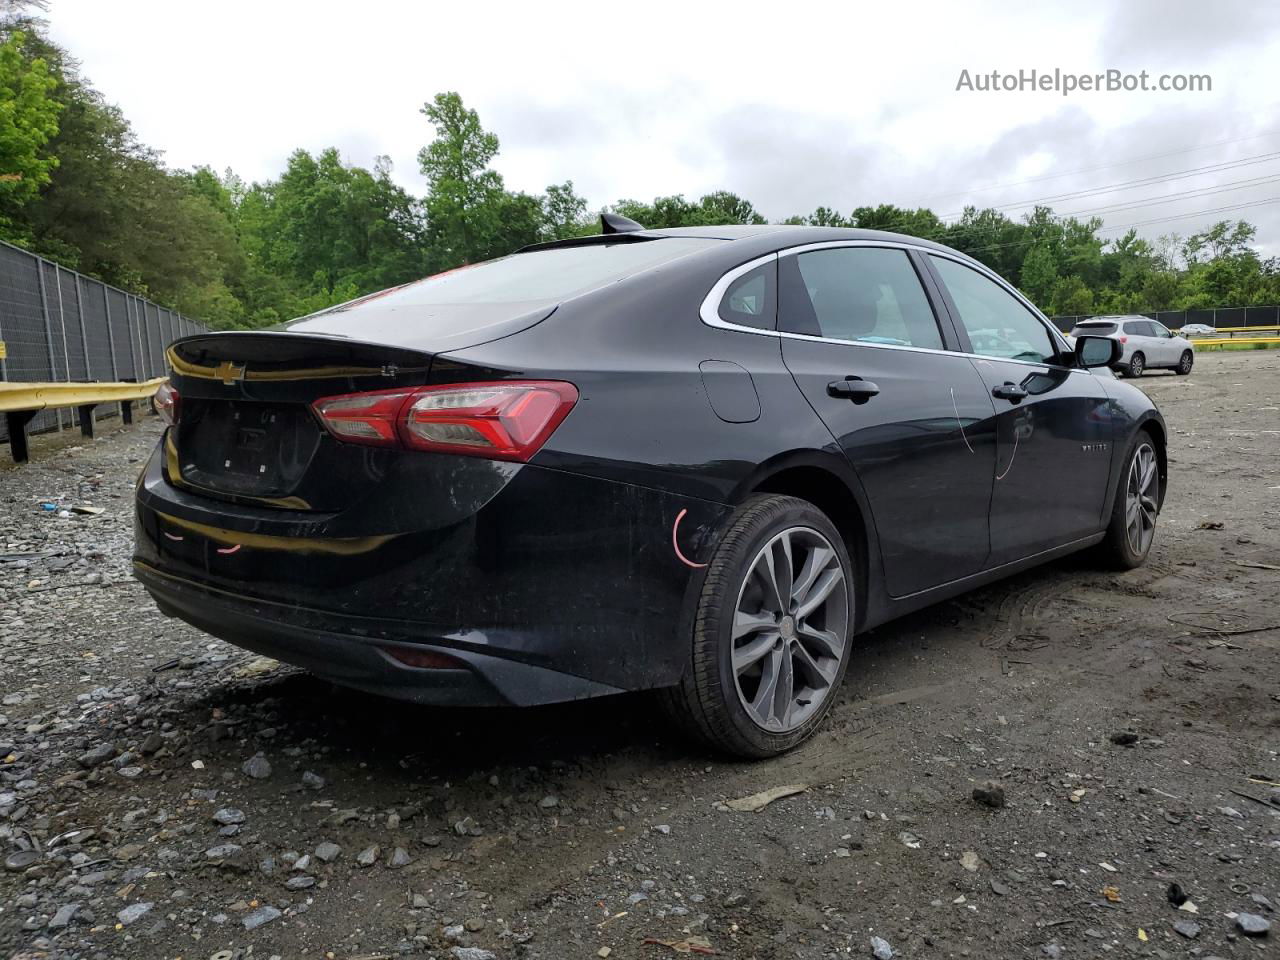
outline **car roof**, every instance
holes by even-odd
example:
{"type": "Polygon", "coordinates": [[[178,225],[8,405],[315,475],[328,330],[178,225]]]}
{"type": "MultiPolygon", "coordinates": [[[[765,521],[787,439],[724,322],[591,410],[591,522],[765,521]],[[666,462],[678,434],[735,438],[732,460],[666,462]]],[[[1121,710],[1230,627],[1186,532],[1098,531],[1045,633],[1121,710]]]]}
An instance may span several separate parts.
{"type": "Polygon", "coordinates": [[[529,245],[517,252],[523,252],[563,246],[650,240],[675,237],[717,239],[740,242],[760,254],[804,244],[845,240],[882,241],[905,244],[936,250],[977,263],[972,257],[945,245],[911,235],[867,229],[783,224],[739,225],[741,224],[646,229],[573,238],[529,245]]]}

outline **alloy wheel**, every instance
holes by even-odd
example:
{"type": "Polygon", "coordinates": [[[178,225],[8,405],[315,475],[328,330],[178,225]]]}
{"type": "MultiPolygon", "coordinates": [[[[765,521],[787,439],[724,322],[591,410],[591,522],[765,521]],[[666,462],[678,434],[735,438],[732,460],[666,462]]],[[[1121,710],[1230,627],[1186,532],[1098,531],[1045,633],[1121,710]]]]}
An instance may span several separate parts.
{"type": "Polygon", "coordinates": [[[1145,365],[1143,356],[1139,355],[1132,358],[1130,365],[1131,372],[1134,377],[1138,377],[1142,375],[1145,365]]]}
{"type": "Polygon", "coordinates": [[[1130,465],[1126,487],[1126,533],[1130,549],[1139,557],[1144,556],[1152,543],[1157,515],[1158,477],[1156,456],[1151,444],[1143,443],[1136,451],[1130,465]]]}
{"type": "Polygon", "coordinates": [[[1184,353],[1180,361],[1180,366],[1184,374],[1191,371],[1193,363],[1193,356],[1189,351],[1184,353]]]}
{"type": "Polygon", "coordinates": [[[754,723],[767,731],[785,733],[797,729],[820,709],[833,690],[848,640],[850,588],[848,575],[835,548],[824,535],[809,527],[796,526],[774,535],[757,553],[740,588],[732,630],[732,667],[739,700],[754,723]]]}

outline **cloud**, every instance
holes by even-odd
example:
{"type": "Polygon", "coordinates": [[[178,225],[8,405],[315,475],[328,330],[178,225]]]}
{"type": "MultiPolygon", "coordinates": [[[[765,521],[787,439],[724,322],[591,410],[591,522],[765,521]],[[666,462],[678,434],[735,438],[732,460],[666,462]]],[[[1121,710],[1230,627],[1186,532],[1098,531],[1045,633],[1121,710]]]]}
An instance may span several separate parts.
{"type": "Polygon", "coordinates": [[[1280,5],[1264,0],[1214,0],[1210,2],[1170,3],[1165,0],[1127,0],[1114,5],[1111,16],[1101,32],[1101,55],[1107,66],[1122,69],[1138,66],[1167,72],[1196,72],[1210,61],[1220,59],[1244,47],[1255,47],[1261,56],[1274,56],[1274,48],[1268,53],[1266,40],[1280,31],[1280,5]]]}

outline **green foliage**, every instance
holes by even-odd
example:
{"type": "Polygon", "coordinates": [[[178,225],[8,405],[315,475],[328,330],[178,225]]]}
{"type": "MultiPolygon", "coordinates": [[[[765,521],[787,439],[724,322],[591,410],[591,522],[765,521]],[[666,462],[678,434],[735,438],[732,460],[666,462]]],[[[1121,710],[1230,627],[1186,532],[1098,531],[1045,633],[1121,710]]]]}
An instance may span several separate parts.
{"type": "MultiPolygon", "coordinates": [[[[417,156],[429,189],[420,199],[394,183],[389,159],[378,157],[370,169],[346,163],[336,149],[294,152],[278,178],[248,185],[231,171],[166,169],[157,152],[138,142],[127,119],[79,76],[74,60],[45,36],[43,22],[26,12],[43,10],[42,0],[0,0],[0,238],[23,245],[73,268],[158,300],[215,327],[263,327],[430,273],[509,253],[525,245],[595,234],[600,224],[570,179],[534,194],[508,190],[493,165],[501,143],[454,91],[438,94],[421,108],[434,134],[417,156]]],[[[1060,217],[1044,206],[1017,220],[995,209],[966,208],[958,220],[945,224],[932,210],[883,204],[860,206],[847,213],[821,206],[784,223],[885,230],[933,240],[974,256],[1016,284],[1048,313],[1074,314],[1280,303],[1280,264],[1254,250],[1255,227],[1243,221],[1223,221],[1188,237],[1167,236],[1150,243],[1132,232],[1111,241],[1100,236],[1101,220],[1060,217]]],[[[607,208],[655,229],[767,222],[746,198],[721,189],[690,200],[680,193],[644,201],[624,198],[607,208]]]]}
{"type": "Polygon", "coordinates": [[[754,208],[751,203],[728,191],[717,191],[703,196],[697,201],[686,200],[682,194],[655,198],[651,204],[629,199],[618,201],[610,210],[636,221],[651,229],[667,229],[679,227],[733,224],[763,224],[767,222],[754,208]]]}
{"type": "Polygon", "coordinates": [[[549,185],[541,203],[543,217],[542,240],[558,240],[587,235],[597,232],[599,226],[587,216],[588,201],[576,193],[572,180],[567,180],[561,185],[549,185]]]}
{"type": "Polygon", "coordinates": [[[1049,302],[1058,282],[1058,263],[1051,249],[1046,244],[1037,244],[1028,251],[1021,268],[1021,289],[1033,302],[1044,303],[1049,302]]]}
{"type": "Polygon", "coordinates": [[[475,262],[492,256],[494,243],[500,232],[503,212],[521,214],[519,209],[505,209],[502,176],[487,166],[499,150],[498,137],[482,128],[476,111],[466,108],[457,92],[438,93],[421,111],[435,127],[436,138],[418,154],[421,172],[427,178],[429,191],[426,201],[429,240],[436,266],[453,265],[475,262]]]}
{"type": "Polygon", "coordinates": [[[0,216],[7,220],[11,213],[36,196],[40,188],[49,183],[51,170],[57,166],[57,159],[41,149],[58,133],[57,118],[62,106],[53,96],[56,83],[43,59],[25,57],[25,33],[15,30],[0,46],[0,216]]]}

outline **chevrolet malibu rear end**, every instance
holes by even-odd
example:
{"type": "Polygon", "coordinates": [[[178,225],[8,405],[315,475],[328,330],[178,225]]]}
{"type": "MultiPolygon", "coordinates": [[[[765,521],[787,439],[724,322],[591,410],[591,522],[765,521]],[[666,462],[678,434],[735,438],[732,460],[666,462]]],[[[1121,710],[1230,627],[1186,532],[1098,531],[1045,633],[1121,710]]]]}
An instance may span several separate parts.
{"type": "Polygon", "coordinates": [[[662,238],[539,250],[435,277],[299,320],[276,332],[208,334],[177,341],[168,352],[172,376],[156,403],[171,424],[139,480],[135,571],[163,611],[243,647],[275,656],[352,687],[435,704],[545,703],[675,683],[682,665],[678,634],[690,570],[671,551],[673,519],[681,510],[683,548],[696,552],[726,508],[705,497],[663,490],[640,479],[650,467],[614,456],[648,414],[646,394],[653,387],[683,398],[700,375],[695,357],[688,370],[654,370],[643,385],[613,358],[633,340],[636,369],[667,365],[645,362],[643,343],[672,315],[666,299],[705,271],[686,266],[724,243],[710,238],[662,238]]]}

